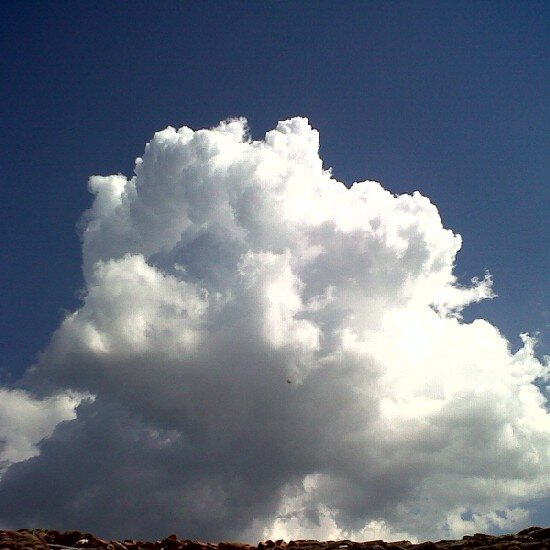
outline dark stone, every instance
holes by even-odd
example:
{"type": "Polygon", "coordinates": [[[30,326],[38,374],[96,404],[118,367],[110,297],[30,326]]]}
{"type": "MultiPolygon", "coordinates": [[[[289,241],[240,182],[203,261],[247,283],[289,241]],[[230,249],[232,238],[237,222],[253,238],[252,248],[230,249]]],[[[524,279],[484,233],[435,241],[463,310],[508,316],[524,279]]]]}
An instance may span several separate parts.
{"type": "Polygon", "coordinates": [[[294,539],[286,543],[283,539],[260,542],[257,546],[239,541],[221,541],[217,544],[207,542],[179,539],[175,533],[156,541],[138,541],[131,539],[107,541],[99,538],[90,533],[73,530],[61,532],[55,530],[35,529],[21,529],[17,531],[0,530],[0,550],[221,550],[550,550],[550,527],[533,526],[522,530],[516,534],[494,535],[479,533],[456,540],[427,541],[416,544],[405,540],[388,542],[381,540],[358,542],[346,539],[342,540],[319,541],[312,539],[294,539]]]}
{"type": "Polygon", "coordinates": [[[540,528],[533,531],[529,533],[529,536],[537,540],[549,540],[550,538],[550,527],[546,528],[540,528]]]}
{"type": "MultiPolygon", "coordinates": [[[[256,548],[249,544],[244,542],[238,541],[219,541],[218,546],[219,550],[256,550],[256,548]]],[[[273,543],[275,544],[270,548],[276,548],[278,543],[273,543]]],[[[282,542],[281,540],[276,542],[282,542]]]]}
{"type": "Polygon", "coordinates": [[[48,546],[46,542],[40,535],[31,533],[30,531],[24,530],[15,531],[3,530],[0,533],[0,548],[4,549],[4,548],[12,550],[48,550],[48,546]]]}
{"type": "Polygon", "coordinates": [[[517,535],[520,536],[524,536],[529,535],[532,531],[539,530],[542,528],[538,526],[532,526],[518,532],[517,535]]]}
{"type": "Polygon", "coordinates": [[[431,541],[425,541],[425,542],[415,545],[414,548],[416,550],[435,550],[443,547],[439,546],[435,543],[431,541]]]}

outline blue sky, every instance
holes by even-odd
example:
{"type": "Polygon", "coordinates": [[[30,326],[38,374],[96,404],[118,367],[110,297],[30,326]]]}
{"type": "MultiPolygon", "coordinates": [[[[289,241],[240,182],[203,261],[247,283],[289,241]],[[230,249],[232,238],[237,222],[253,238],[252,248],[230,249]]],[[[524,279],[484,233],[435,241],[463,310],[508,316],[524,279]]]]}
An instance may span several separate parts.
{"type": "Polygon", "coordinates": [[[1,260],[0,376],[14,383],[47,345],[66,313],[79,307],[83,282],[81,248],[75,225],[92,201],[86,182],[91,175],[133,174],[135,160],[153,133],[167,127],[209,128],[230,117],[247,117],[253,139],[260,139],[281,120],[303,115],[320,134],[320,156],[335,178],[347,184],[368,179],[378,181],[393,193],[421,192],[437,206],[444,226],[463,236],[463,246],[457,257],[455,273],[464,284],[490,270],[498,298],[467,307],[463,319],[485,318],[501,330],[516,351],[520,332],[539,333],[538,357],[550,353],[550,266],[548,208],[550,201],[550,101],[550,5],[546,2],[207,2],[39,3],[4,2],[0,5],[2,149],[0,164],[1,260]]]}
{"type": "Polygon", "coordinates": [[[548,352],[550,254],[548,245],[549,163],[549,79],[548,4],[544,2],[465,2],[449,3],[349,2],[344,6],[328,3],[165,3],[159,6],[139,1],[130,6],[106,4],[24,4],[9,2],[2,4],[3,141],[2,172],[2,257],[2,369],[20,373],[47,342],[65,310],[74,308],[81,283],[79,242],[73,227],[90,201],[85,182],[91,174],[131,173],[134,159],[150,134],[169,125],[210,126],[230,116],[247,116],[254,136],[260,136],[278,120],[295,115],[307,116],[321,132],[321,153],[326,165],[345,183],[366,179],[381,181],[392,192],[422,191],[438,206],[445,225],[463,236],[464,245],[457,261],[457,274],[470,278],[490,269],[499,298],[479,306],[476,313],[493,321],[515,343],[519,332],[541,330],[541,352],[548,352]]]}

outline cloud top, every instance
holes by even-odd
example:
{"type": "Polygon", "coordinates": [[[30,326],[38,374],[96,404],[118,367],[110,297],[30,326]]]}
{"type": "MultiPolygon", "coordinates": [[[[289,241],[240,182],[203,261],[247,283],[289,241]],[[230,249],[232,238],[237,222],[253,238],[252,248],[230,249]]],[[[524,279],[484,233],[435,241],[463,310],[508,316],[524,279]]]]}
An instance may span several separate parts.
{"type": "MultiPolygon", "coordinates": [[[[514,354],[498,329],[482,319],[464,324],[460,313],[469,303],[493,297],[491,275],[461,287],[452,272],[461,237],[444,228],[436,207],[422,194],[394,195],[375,182],[363,180],[348,189],[325,169],[318,154],[319,136],[305,118],[295,118],[281,122],[260,141],[250,139],[245,119],[228,120],[209,130],[169,129],[156,133],[136,162],[134,178],[93,176],[88,184],[95,201],[82,220],[83,266],[86,284],[81,307],[66,317],[23,384],[35,397],[17,394],[22,400],[44,398],[40,403],[53,420],[41,429],[40,453],[3,451],[9,466],[0,483],[0,523],[7,525],[74,525],[110,536],[155,537],[174,530],[199,538],[290,536],[375,538],[456,536],[473,529],[511,528],[527,518],[526,501],[550,494],[550,417],[541,384],[548,381],[549,366],[534,357],[534,340],[525,335],[523,347],[514,354]],[[92,395],[94,399],[67,401],[69,395],[92,395]],[[53,486],[56,503],[44,505],[53,486]]],[[[19,423],[17,436],[36,444],[27,422],[19,423]]]]}

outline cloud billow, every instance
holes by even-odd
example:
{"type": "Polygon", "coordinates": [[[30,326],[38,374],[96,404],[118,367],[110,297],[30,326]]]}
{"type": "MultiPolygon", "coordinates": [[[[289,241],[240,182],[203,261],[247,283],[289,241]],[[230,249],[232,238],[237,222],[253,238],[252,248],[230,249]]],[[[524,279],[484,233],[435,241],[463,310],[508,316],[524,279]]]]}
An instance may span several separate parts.
{"type": "Polygon", "coordinates": [[[44,410],[39,429],[31,428],[28,414],[15,421],[0,406],[0,431],[7,442],[0,455],[5,472],[0,483],[0,525],[70,527],[92,530],[105,536],[154,538],[176,530],[184,536],[206,539],[284,537],[352,538],[457,536],[473,529],[510,528],[527,520],[526,501],[550,495],[550,417],[539,382],[548,381],[549,366],[535,357],[530,336],[516,354],[496,328],[482,319],[463,323],[460,311],[470,303],[493,297],[491,275],[460,287],[452,270],[462,239],[443,226],[436,207],[420,194],[394,196],[375,181],[358,182],[348,189],[323,168],[318,152],[318,133],[301,117],[279,123],[261,142],[249,139],[245,119],[229,120],[210,130],[172,129],[158,132],[137,161],[133,179],[118,175],[89,179],[95,202],[82,220],[83,266],[86,285],[81,307],[67,316],[17,390],[1,389],[23,411],[44,410]]]}

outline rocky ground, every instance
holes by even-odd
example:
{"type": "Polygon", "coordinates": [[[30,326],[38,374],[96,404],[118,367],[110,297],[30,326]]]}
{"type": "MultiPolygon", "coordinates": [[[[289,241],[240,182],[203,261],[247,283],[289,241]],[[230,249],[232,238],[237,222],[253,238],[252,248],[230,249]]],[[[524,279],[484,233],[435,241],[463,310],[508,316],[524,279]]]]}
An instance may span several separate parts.
{"type": "Polygon", "coordinates": [[[330,541],[305,540],[301,539],[288,541],[280,540],[275,541],[269,540],[254,545],[242,542],[229,541],[214,543],[183,539],[174,534],[158,541],[118,540],[106,541],[91,534],[77,531],[62,532],[42,529],[11,531],[0,531],[0,550],[81,550],[85,549],[120,550],[334,550],[460,550],[464,549],[491,550],[550,550],[550,528],[531,527],[514,534],[504,535],[476,534],[464,537],[460,540],[442,540],[435,542],[429,541],[418,543],[407,541],[386,542],[381,540],[358,542],[348,540],[330,541]]]}

